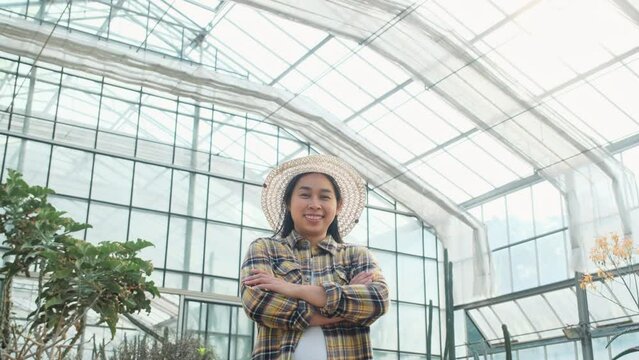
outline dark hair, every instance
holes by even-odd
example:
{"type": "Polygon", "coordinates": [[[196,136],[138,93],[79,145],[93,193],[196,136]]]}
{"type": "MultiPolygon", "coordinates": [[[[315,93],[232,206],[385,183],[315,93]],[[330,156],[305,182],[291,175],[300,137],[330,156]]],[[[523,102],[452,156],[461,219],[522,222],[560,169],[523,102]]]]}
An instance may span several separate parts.
{"type": "MultiPolygon", "coordinates": [[[[302,177],[312,173],[308,172],[299,174],[292,178],[285,189],[282,206],[284,207],[285,213],[282,223],[276,233],[283,237],[288,236],[294,228],[294,223],[289,208],[294,188],[298,182],[302,177]]],[[[327,233],[331,235],[334,240],[339,243],[344,243],[339,233],[339,228],[337,216],[335,218],[328,228],[327,233]]],[[[335,195],[338,205],[341,201],[341,194],[339,186],[333,177],[327,174],[320,173],[328,178],[334,189],[335,195]]]]}

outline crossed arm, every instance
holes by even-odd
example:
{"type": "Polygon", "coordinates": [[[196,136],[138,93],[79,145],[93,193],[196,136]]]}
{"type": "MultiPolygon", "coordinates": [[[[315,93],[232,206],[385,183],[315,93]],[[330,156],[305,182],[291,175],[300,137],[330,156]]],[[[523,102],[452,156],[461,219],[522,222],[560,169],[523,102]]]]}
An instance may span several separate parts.
{"type": "Polygon", "coordinates": [[[349,284],[343,285],[333,282],[325,282],[319,285],[305,285],[290,283],[273,275],[270,254],[276,246],[267,239],[258,239],[250,245],[241,270],[241,298],[245,311],[250,318],[262,325],[271,328],[302,330],[311,325],[327,325],[343,322],[347,322],[365,326],[369,325],[386,312],[389,305],[388,290],[378,266],[365,248],[351,249],[350,259],[355,274],[349,284]]]}
{"type": "MultiPolygon", "coordinates": [[[[256,269],[252,269],[249,276],[245,277],[242,282],[245,286],[256,287],[260,290],[274,292],[290,298],[302,300],[318,308],[324,308],[327,304],[327,297],[326,292],[323,286],[315,285],[306,285],[290,283],[281,278],[277,278],[267,271],[256,269]]],[[[340,317],[329,318],[314,312],[308,325],[314,326],[331,325],[345,320],[340,317]]],[[[372,282],[374,274],[371,272],[360,272],[350,281],[349,285],[357,285],[355,284],[365,285],[372,282]]]]}

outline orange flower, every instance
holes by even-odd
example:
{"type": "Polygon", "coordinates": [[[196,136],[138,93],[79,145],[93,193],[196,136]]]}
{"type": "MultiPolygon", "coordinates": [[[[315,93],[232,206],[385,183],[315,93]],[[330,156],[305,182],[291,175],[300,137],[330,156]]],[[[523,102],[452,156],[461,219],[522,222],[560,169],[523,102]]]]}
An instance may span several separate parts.
{"type": "Polygon", "coordinates": [[[594,287],[592,275],[588,274],[584,274],[581,279],[579,284],[580,288],[585,289],[588,287],[594,287]]]}

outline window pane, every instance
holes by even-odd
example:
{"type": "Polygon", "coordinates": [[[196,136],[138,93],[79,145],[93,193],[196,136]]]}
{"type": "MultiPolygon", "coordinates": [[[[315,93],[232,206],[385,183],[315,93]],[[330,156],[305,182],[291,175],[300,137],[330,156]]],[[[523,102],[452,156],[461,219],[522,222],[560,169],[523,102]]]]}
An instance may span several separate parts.
{"type": "Polygon", "coordinates": [[[424,258],[404,255],[398,255],[398,284],[399,300],[418,303],[424,303],[424,266],[423,259],[424,258]]]}
{"type": "Polygon", "coordinates": [[[209,274],[236,278],[239,276],[240,258],[240,228],[216,224],[209,222],[207,226],[206,235],[205,264],[205,273],[209,274]]]}
{"type": "Polygon", "coordinates": [[[398,337],[397,314],[397,303],[391,302],[390,306],[386,314],[373,323],[371,327],[371,340],[373,347],[390,350],[397,350],[398,346],[398,342],[397,335],[398,337]]]}
{"type": "Polygon", "coordinates": [[[133,166],[133,162],[108,156],[96,155],[94,169],[92,191],[91,197],[94,199],[128,205],[130,201],[132,181],[133,166]]]}
{"type": "Polygon", "coordinates": [[[546,181],[532,186],[535,224],[535,231],[537,235],[543,234],[560,228],[563,226],[562,221],[562,200],[559,190],[546,181]]]}
{"type": "Polygon", "coordinates": [[[390,250],[395,250],[395,214],[390,212],[382,211],[374,209],[369,209],[369,238],[370,246],[372,247],[390,250]]]}
{"type": "Polygon", "coordinates": [[[487,229],[487,235],[490,246],[492,249],[506,245],[508,242],[506,215],[504,198],[500,198],[483,205],[482,207],[484,218],[484,222],[487,229]]]}
{"type": "Polygon", "coordinates": [[[72,195],[87,198],[89,193],[92,163],[93,157],[91,153],[55,146],[54,145],[51,163],[51,169],[49,177],[49,187],[53,189],[58,193],[72,195]]]}
{"type": "Polygon", "coordinates": [[[437,268],[438,268],[436,260],[425,259],[425,272],[426,294],[426,304],[432,300],[433,306],[438,306],[439,304],[438,276],[437,268]]]}
{"type": "Polygon", "coordinates": [[[425,307],[409,304],[399,304],[399,324],[400,350],[413,352],[424,353],[426,352],[426,318],[425,307]]]}
{"type": "Polygon", "coordinates": [[[4,165],[3,180],[4,182],[8,174],[7,169],[13,169],[23,173],[23,178],[28,184],[32,186],[36,185],[45,186],[47,177],[47,171],[49,163],[49,154],[51,150],[51,145],[40,143],[33,141],[22,140],[15,138],[8,138],[6,157],[4,165]]]}
{"type": "Polygon", "coordinates": [[[167,234],[167,216],[147,211],[132,210],[129,235],[129,240],[134,240],[140,238],[149,241],[154,244],[154,247],[149,247],[142,250],[140,254],[141,257],[152,262],[155,268],[165,268],[165,261],[167,234]]]}
{"type": "Polygon", "coordinates": [[[166,268],[179,271],[184,271],[198,273],[202,273],[205,234],[204,233],[204,221],[184,217],[172,216],[170,220],[168,243],[168,254],[166,268]]]}
{"type": "Polygon", "coordinates": [[[537,243],[539,254],[539,268],[540,284],[546,284],[566,279],[568,277],[566,260],[566,248],[564,236],[566,232],[560,232],[548,236],[537,239],[537,243]]]}
{"type": "Polygon", "coordinates": [[[96,243],[102,241],[125,241],[127,238],[127,226],[129,218],[129,209],[125,207],[91,202],[89,212],[89,218],[88,222],[93,227],[87,230],[87,240],[96,243]]]}
{"type": "Polygon", "coordinates": [[[173,175],[173,186],[171,190],[171,211],[174,213],[204,218],[205,216],[206,204],[202,199],[206,199],[208,178],[206,176],[189,172],[174,170],[173,175]]]}
{"type": "Polygon", "coordinates": [[[537,265],[536,256],[535,241],[528,241],[528,242],[511,247],[511,255],[513,279],[513,291],[516,291],[526,289],[538,285],[537,274],[537,265]]]}
{"type": "Polygon", "coordinates": [[[560,344],[550,345],[546,347],[547,357],[548,359],[559,360],[572,360],[576,358],[575,349],[575,343],[562,343],[560,344]]]}
{"type": "Polygon", "coordinates": [[[417,218],[396,214],[397,222],[397,241],[398,251],[416,255],[423,255],[422,246],[422,224],[417,218]]]}
{"type": "Polygon", "coordinates": [[[133,191],[133,206],[163,211],[167,211],[169,207],[169,199],[171,180],[171,172],[168,168],[140,163],[136,163],[135,168],[135,177],[133,191]]]}
{"type": "Polygon", "coordinates": [[[242,183],[215,178],[211,177],[209,181],[208,219],[240,224],[241,220],[242,200],[242,183]]]}
{"type": "Polygon", "coordinates": [[[204,276],[204,282],[202,291],[204,292],[234,296],[239,296],[239,283],[237,280],[233,280],[204,276]]]}
{"type": "Polygon", "coordinates": [[[391,299],[397,299],[397,287],[396,278],[397,274],[396,271],[397,267],[396,262],[396,255],[390,252],[375,250],[370,250],[381,268],[383,274],[388,286],[389,290],[389,295],[391,299]]]}
{"type": "Polygon", "coordinates": [[[361,244],[359,245],[368,246],[368,215],[367,213],[368,209],[364,208],[360,216],[359,221],[349,234],[348,234],[344,240],[348,243],[361,244]]]}
{"type": "Polygon", "coordinates": [[[261,195],[262,189],[261,187],[245,184],[244,189],[244,197],[243,220],[243,225],[269,229],[271,229],[261,209],[261,195]]]}
{"type": "Polygon", "coordinates": [[[507,248],[493,253],[493,258],[495,281],[495,286],[496,294],[505,294],[511,292],[511,279],[510,260],[509,249],[507,248]]]}
{"type": "Polygon", "coordinates": [[[508,225],[510,240],[511,243],[534,237],[534,231],[532,210],[532,201],[530,188],[525,188],[507,196],[508,225]]]}

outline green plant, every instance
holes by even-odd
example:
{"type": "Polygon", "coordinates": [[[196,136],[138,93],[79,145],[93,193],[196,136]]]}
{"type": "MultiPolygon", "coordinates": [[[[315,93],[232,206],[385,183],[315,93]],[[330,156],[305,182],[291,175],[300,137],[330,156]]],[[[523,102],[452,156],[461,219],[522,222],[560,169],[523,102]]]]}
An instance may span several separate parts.
{"type": "Polygon", "coordinates": [[[164,360],[169,359],[192,360],[215,360],[217,357],[213,349],[203,346],[198,339],[191,337],[172,339],[168,336],[168,331],[164,335],[161,339],[148,340],[147,336],[139,337],[135,337],[133,341],[129,341],[126,336],[123,341],[110,357],[107,357],[104,343],[97,345],[94,342],[93,355],[93,359],[106,360],[164,360]]]}
{"type": "Polygon", "coordinates": [[[127,242],[102,242],[96,245],[73,237],[71,233],[90,228],[88,224],[77,223],[49,203],[47,197],[54,192],[50,189],[37,186],[29,186],[18,172],[10,170],[7,181],[0,186],[0,234],[5,236],[3,243],[9,249],[3,256],[4,264],[0,269],[0,274],[5,277],[0,311],[1,353],[7,359],[41,358],[45,353],[49,358],[64,358],[79,340],[85,328],[86,314],[90,309],[99,315],[99,323],[106,323],[114,336],[119,314],[134,313],[143,310],[150,312],[150,300],[147,295],[158,296],[159,292],[152,281],[146,280],[152,271],[152,264],[137,257],[137,252],[153,244],[143,240],[127,242]],[[38,294],[35,300],[35,310],[28,315],[26,324],[20,325],[11,321],[11,286],[16,276],[32,277],[37,276],[37,286],[38,294]],[[69,338],[70,330],[74,330],[74,334],[69,338]]]}

